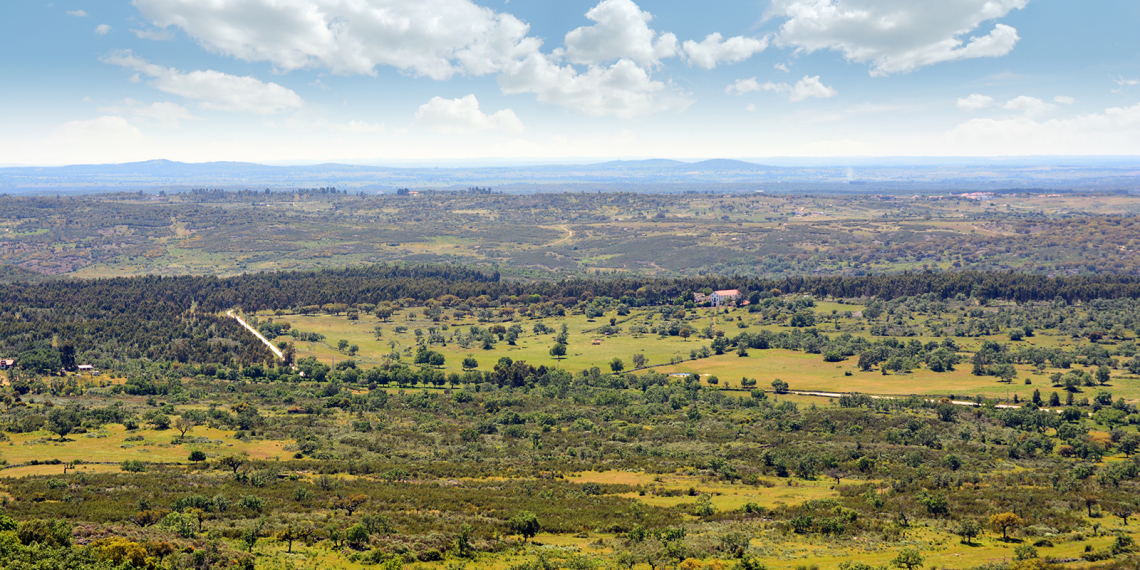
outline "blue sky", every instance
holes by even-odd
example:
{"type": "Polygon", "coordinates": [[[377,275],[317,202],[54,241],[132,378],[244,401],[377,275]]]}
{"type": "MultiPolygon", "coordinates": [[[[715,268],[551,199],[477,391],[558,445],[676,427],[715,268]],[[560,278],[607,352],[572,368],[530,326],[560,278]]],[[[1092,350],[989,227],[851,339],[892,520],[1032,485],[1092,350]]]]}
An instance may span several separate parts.
{"type": "Polygon", "coordinates": [[[105,163],[163,158],[193,162],[223,160],[266,162],[448,162],[485,159],[525,160],[811,156],[1136,155],[1140,148],[1140,2],[1117,0],[1078,3],[1059,0],[729,0],[703,4],[646,0],[473,2],[469,0],[163,0],[52,2],[9,0],[0,5],[0,164],[105,163]]]}

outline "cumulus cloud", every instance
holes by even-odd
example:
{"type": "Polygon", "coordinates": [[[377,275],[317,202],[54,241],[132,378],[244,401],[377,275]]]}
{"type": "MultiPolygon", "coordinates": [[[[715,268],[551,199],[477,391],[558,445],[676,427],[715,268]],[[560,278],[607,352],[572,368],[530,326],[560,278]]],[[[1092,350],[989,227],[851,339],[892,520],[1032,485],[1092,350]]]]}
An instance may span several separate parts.
{"type": "Polygon", "coordinates": [[[755,78],[743,80],[738,80],[733,84],[729,85],[725,90],[727,94],[741,94],[762,91],[771,91],[788,97],[791,102],[799,102],[811,98],[829,98],[839,94],[836,90],[821,83],[820,76],[810,77],[806,76],[793,86],[785,83],[776,83],[769,81],[761,85],[755,78]]]}
{"type": "Polygon", "coordinates": [[[1074,148],[1089,154],[1132,154],[1140,152],[1140,103],[1131,107],[1119,107],[1106,109],[1103,113],[1087,114],[1069,118],[1040,121],[1024,116],[1004,120],[986,119],[975,119],[957,126],[948,135],[950,140],[974,152],[993,154],[1010,154],[1010,148],[1021,154],[1072,154],[1074,148]]]}
{"type": "Polygon", "coordinates": [[[782,63],[778,63],[774,65],[774,69],[787,73],[789,73],[790,72],[789,68],[784,64],[782,63]]]}
{"type": "Polygon", "coordinates": [[[1019,96],[1005,103],[1002,108],[1008,110],[1024,113],[1026,117],[1035,117],[1056,109],[1056,106],[1037,98],[1026,96],[1019,96]]]}
{"type": "Polygon", "coordinates": [[[85,10],[79,9],[81,10],[72,10],[66,11],[66,14],[77,17],[88,17],[88,14],[85,10]]]}
{"type": "Polygon", "coordinates": [[[998,23],[988,34],[965,37],[987,21],[1003,17],[1013,10],[1024,8],[1029,0],[957,0],[953,2],[916,2],[912,0],[773,0],[769,16],[786,18],[774,40],[779,45],[791,46],[811,52],[826,49],[839,51],[850,61],[870,62],[873,77],[908,71],[936,63],[971,58],[1003,56],[1010,52],[1020,38],[1014,28],[998,23]]]}
{"type": "Polygon", "coordinates": [[[200,70],[187,73],[154,64],[136,56],[129,50],[119,50],[100,58],[102,62],[128,68],[153,78],[152,85],[162,91],[198,101],[201,109],[243,112],[266,115],[299,108],[303,105],[303,100],[293,91],[274,83],[266,83],[250,76],[240,77],[212,70],[200,70]]]}
{"type": "Polygon", "coordinates": [[[556,104],[594,116],[611,115],[626,117],[686,107],[691,103],[679,89],[651,77],[663,60],[683,54],[691,63],[704,67],[742,60],[765,47],[767,41],[741,37],[725,39],[716,34],[683,49],[675,35],[651,29],[652,16],[631,0],[603,0],[585,14],[592,23],[566,33],[562,47],[543,53],[542,40],[528,36],[529,25],[508,14],[481,7],[470,0],[231,0],[133,0],[140,11],[157,28],[182,30],[212,52],[245,60],[270,62],[281,72],[316,67],[340,74],[375,74],[378,67],[391,66],[408,73],[443,80],[458,75],[480,76],[494,73],[504,94],[532,93],[540,102],[556,104]]]}
{"type": "Polygon", "coordinates": [[[526,36],[530,27],[510,14],[500,14],[467,0],[358,0],[217,0],[205,3],[198,0],[134,0],[140,12],[158,27],[178,27],[214,52],[249,61],[268,61],[283,71],[322,67],[338,74],[374,74],[377,66],[389,66],[435,79],[445,79],[460,73],[476,75],[498,72],[506,63],[538,49],[542,42],[526,36]]]}
{"type": "Polygon", "coordinates": [[[433,98],[417,110],[415,117],[417,123],[434,131],[446,134],[466,134],[489,130],[505,131],[515,133],[522,132],[524,128],[522,123],[511,109],[507,109],[488,115],[482,112],[474,93],[464,97],[455,99],[433,98]]]}
{"type": "Polygon", "coordinates": [[[673,109],[684,109],[692,102],[680,95],[666,91],[664,82],[652,80],[648,71],[630,60],[622,59],[608,67],[591,66],[583,73],[570,66],[559,66],[542,53],[536,53],[499,75],[499,85],[505,94],[533,93],[539,102],[555,104],[580,111],[591,116],[613,115],[624,118],[673,109]]]}
{"type": "Polygon", "coordinates": [[[112,29],[110,25],[104,24],[100,24],[94,30],[97,35],[105,35],[109,33],[112,29]]]}
{"type": "Polygon", "coordinates": [[[1076,103],[1076,99],[1072,97],[1068,96],[1055,96],[1053,100],[1056,103],[1067,105],[1071,105],[1076,103]]]}
{"type": "Polygon", "coordinates": [[[965,98],[959,98],[957,101],[957,108],[964,111],[973,112],[987,108],[993,105],[996,101],[991,97],[979,94],[972,94],[965,98]]]}
{"type": "Polygon", "coordinates": [[[621,59],[631,60],[643,66],[656,66],[665,58],[674,57],[678,52],[678,40],[673,33],[659,34],[647,26],[653,17],[650,13],[643,11],[632,0],[604,0],[586,13],[586,18],[595,22],[595,25],[580,27],[567,33],[564,40],[565,49],[556,50],[556,54],[563,56],[572,63],[594,65],[621,59]]]}
{"type": "Polygon", "coordinates": [[[730,38],[726,40],[717,32],[709,35],[700,43],[690,40],[684,42],[683,49],[690,63],[706,69],[714,69],[718,63],[738,63],[767,48],[769,42],[768,38],[758,39],[739,36],[730,38]]]}

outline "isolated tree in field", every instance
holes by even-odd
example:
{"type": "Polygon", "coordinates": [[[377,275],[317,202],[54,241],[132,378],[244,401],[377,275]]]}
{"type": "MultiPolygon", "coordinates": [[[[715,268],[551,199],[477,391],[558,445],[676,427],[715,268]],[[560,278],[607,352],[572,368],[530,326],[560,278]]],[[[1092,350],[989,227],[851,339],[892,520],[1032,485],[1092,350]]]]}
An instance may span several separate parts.
{"type": "Polygon", "coordinates": [[[479,367],[477,360],[474,357],[469,355],[464,359],[462,363],[462,367],[464,371],[469,371],[479,367]]]}
{"type": "Polygon", "coordinates": [[[786,393],[789,387],[788,383],[783,381],[779,379],[775,379],[771,384],[774,390],[778,394],[782,394],[786,393]]]}
{"type": "Polygon", "coordinates": [[[551,356],[560,361],[566,355],[567,349],[566,345],[562,343],[556,343],[549,351],[551,356]]]}
{"type": "Polygon", "coordinates": [[[302,540],[306,538],[308,533],[302,530],[297,529],[290,525],[284,529],[275,534],[275,538],[278,542],[287,542],[287,552],[291,553],[292,543],[297,540],[302,540]]]}
{"type": "Polygon", "coordinates": [[[524,537],[524,542],[537,535],[541,528],[541,525],[537,517],[533,512],[528,511],[524,511],[511,518],[508,522],[508,527],[511,531],[524,537]]]}
{"type": "Polygon", "coordinates": [[[1095,374],[1098,383],[1102,386],[1108,384],[1111,379],[1111,372],[1108,366],[1102,365],[1098,367],[1098,368],[1095,374]]]}
{"type": "Polygon", "coordinates": [[[916,548],[907,548],[900,551],[898,555],[891,561],[892,566],[908,570],[915,570],[924,567],[924,559],[916,548]]]}
{"type": "Polygon", "coordinates": [[[392,308],[387,306],[383,306],[375,308],[374,314],[382,321],[386,321],[392,316],[393,312],[392,308]]]}
{"type": "Polygon", "coordinates": [[[443,354],[438,352],[433,351],[429,356],[429,364],[433,367],[438,368],[442,368],[445,363],[445,358],[443,354]]]}
{"type": "Polygon", "coordinates": [[[54,407],[48,415],[48,426],[51,431],[59,435],[61,440],[75,428],[80,424],[80,420],[78,411],[70,407],[54,407]]]}
{"type": "Polygon", "coordinates": [[[346,340],[342,339],[337,341],[337,349],[341,351],[343,351],[347,349],[350,343],[346,340]]]}
{"type": "Polygon", "coordinates": [[[189,456],[189,460],[193,462],[200,462],[205,461],[207,457],[204,451],[198,450],[193,450],[189,456]]]}
{"type": "Polygon", "coordinates": [[[185,415],[179,417],[179,419],[174,422],[174,428],[180,432],[181,437],[185,437],[188,432],[192,431],[192,429],[198,425],[197,421],[192,417],[188,417],[185,415]]]}
{"type": "Polygon", "coordinates": [[[343,497],[339,497],[333,500],[331,507],[334,509],[344,509],[350,517],[351,515],[368,501],[368,496],[363,494],[358,493],[343,497]]]}
{"type": "Polygon", "coordinates": [[[258,520],[255,524],[247,528],[242,535],[242,542],[246,544],[248,552],[252,552],[252,549],[260,537],[260,534],[265,523],[264,520],[258,520]]]}
{"type": "Polygon", "coordinates": [[[623,361],[620,358],[616,357],[610,362],[610,367],[612,371],[616,373],[624,370],[625,366],[623,361]]]}
{"type": "Polygon", "coordinates": [[[1123,526],[1128,526],[1128,519],[1135,513],[1133,504],[1121,502],[1116,504],[1111,507],[1111,511],[1113,515],[1121,519],[1123,526]]]}
{"type": "Polygon", "coordinates": [[[1012,528],[1018,528],[1024,525],[1024,520],[1017,514],[1010,512],[994,514],[990,518],[990,525],[993,529],[1002,531],[1003,540],[1008,540],[1008,531],[1012,528]]]}
{"type": "Polygon", "coordinates": [[[220,458],[216,461],[220,465],[230,468],[235,475],[241,467],[247,463],[248,459],[239,455],[228,455],[220,458]]]}
{"type": "Polygon", "coordinates": [[[646,364],[646,358],[644,354],[640,353],[633,355],[632,360],[634,368],[643,368],[646,364]]]}
{"type": "Polygon", "coordinates": [[[976,521],[972,519],[964,519],[959,525],[955,532],[962,538],[962,542],[968,545],[971,544],[971,540],[982,532],[981,525],[976,521]]]}

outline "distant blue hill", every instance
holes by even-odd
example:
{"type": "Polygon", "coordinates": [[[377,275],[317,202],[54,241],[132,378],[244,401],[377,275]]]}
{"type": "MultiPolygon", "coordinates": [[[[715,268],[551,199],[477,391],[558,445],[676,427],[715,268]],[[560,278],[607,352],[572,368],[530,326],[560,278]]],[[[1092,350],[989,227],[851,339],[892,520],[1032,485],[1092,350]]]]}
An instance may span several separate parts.
{"type": "Polygon", "coordinates": [[[298,166],[274,166],[243,162],[188,163],[159,160],[119,164],[0,168],[0,193],[38,194],[149,190],[180,191],[195,187],[258,188],[284,189],[333,186],[349,191],[391,191],[400,187],[452,189],[479,186],[516,192],[618,189],[640,191],[738,190],[743,191],[892,193],[911,190],[933,193],[1030,188],[1057,190],[1140,191],[1140,161],[1135,157],[1027,157],[996,159],[884,159],[877,165],[870,159],[812,159],[790,166],[787,159],[773,159],[779,166],[723,158],[691,162],[666,159],[620,160],[589,164],[560,164],[516,166],[402,167],[330,163],[298,166]]]}

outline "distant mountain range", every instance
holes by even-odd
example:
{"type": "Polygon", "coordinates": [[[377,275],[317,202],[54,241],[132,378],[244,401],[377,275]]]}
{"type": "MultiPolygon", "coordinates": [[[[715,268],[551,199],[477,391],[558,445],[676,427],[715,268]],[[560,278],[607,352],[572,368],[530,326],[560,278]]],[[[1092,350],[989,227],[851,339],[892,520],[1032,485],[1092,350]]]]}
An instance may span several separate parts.
{"type": "Polygon", "coordinates": [[[279,189],[334,186],[348,191],[389,192],[401,187],[451,189],[485,185],[508,192],[621,189],[637,191],[674,191],[697,190],[738,191],[924,192],[1035,188],[1063,191],[1140,191],[1140,158],[1033,158],[1022,159],[885,159],[878,165],[868,159],[846,160],[828,164],[822,160],[777,166],[730,159],[715,159],[692,162],[664,159],[613,161],[591,164],[450,167],[353,165],[332,163],[303,166],[273,166],[240,162],[186,163],[164,160],[119,164],[0,168],[0,192],[26,194],[151,190],[180,191],[195,187],[279,189]]]}

